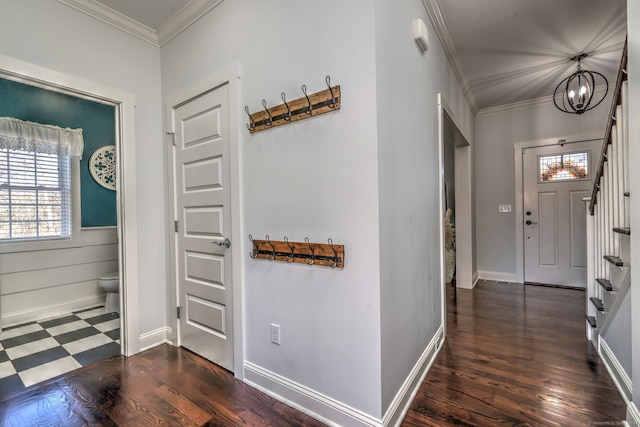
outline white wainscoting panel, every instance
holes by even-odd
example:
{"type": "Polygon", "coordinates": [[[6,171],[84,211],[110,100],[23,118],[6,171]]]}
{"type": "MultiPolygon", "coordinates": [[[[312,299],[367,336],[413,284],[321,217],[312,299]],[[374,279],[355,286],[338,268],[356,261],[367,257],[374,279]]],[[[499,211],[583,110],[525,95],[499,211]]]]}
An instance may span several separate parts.
{"type": "Polygon", "coordinates": [[[4,327],[17,324],[44,319],[104,304],[104,295],[97,286],[97,280],[100,275],[118,270],[118,247],[115,227],[95,229],[82,229],[79,241],[83,243],[81,247],[4,253],[0,265],[0,324],[4,327]]]}

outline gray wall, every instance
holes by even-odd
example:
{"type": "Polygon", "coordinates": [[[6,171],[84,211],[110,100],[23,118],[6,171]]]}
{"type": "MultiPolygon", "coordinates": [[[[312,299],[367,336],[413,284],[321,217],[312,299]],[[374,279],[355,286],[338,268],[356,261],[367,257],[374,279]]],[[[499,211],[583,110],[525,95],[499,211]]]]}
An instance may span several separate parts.
{"type": "Polygon", "coordinates": [[[444,180],[446,188],[446,201],[445,208],[450,208],[452,211],[451,219],[455,226],[455,149],[451,142],[445,140],[444,149],[444,180]]]}
{"type": "MultiPolygon", "coordinates": [[[[378,0],[376,4],[376,25],[377,107],[380,233],[380,269],[382,376],[383,413],[387,410],[396,394],[441,326],[440,242],[439,234],[444,215],[440,212],[439,163],[440,140],[438,134],[438,93],[442,93],[444,98],[459,118],[470,118],[471,114],[424,8],[420,1],[393,2],[378,0]],[[420,16],[428,27],[430,36],[430,49],[422,55],[412,37],[412,22],[420,16]]],[[[470,120],[463,123],[467,132],[472,132],[470,120]]]]}
{"type": "Polygon", "coordinates": [[[515,199],[514,143],[530,142],[532,146],[540,144],[542,140],[563,138],[573,141],[585,135],[596,135],[603,138],[610,101],[609,96],[599,107],[581,116],[570,115],[557,110],[550,99],[526,104],[511,105],[480,111],[476,117],[475,134],[475,171],[476,201],[475,206],[477,262],[478,273],[480,278],[516,281],[516,247],[515,206],[523,201],[515,199]],[[512,212],[507,214],[497,212],[500,204],[512,204],[512,212]]]}
{"type": "Polygon", "coordinates": [[[626,374],[631,378],[632,374],[632,343],[630,339],[632,331],[631,319],[632,315],[631,304],[631,293],[627,292],[623,297],[622,303],[614,317],[611,321],[609,328],[602,337],[612,351],[626,374]]]}

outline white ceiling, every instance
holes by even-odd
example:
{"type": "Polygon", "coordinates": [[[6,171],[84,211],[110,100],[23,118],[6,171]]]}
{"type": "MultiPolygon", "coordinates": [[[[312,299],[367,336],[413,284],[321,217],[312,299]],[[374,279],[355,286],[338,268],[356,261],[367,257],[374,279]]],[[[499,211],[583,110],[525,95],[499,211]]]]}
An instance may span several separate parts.
{"type": "MultiPolygon", "coordinates": [[[[588,53],[589,57],[583,61],[583,68],[603,73],[612,85],[615,79],[626,34],[626,0],[422,0],[434,20],[437,31],[453,64],[457,76],[475,111],[482,109],[551,96],[557,84],[577,68],[569,58],[580,53],[588,53]]],[[[222,0],[58,0],[67,3],[89,2],[100,3],[140,23],[159,34],[159,45],[174,35],[163,36],[162,29],[178,17],[188,21],[187,15],[198,13],[191,23],[222,0]]],[[[181,29],[185,25],[173,25],[181,29]]]]}
{"type": "Polygon", "coordinates": [[[610,82],[615,81],[626,34],[626,0],[437,0],[443,16],[469,87],[478,109],[513,103],[552,95],[555,88],[562,79],[576,70],[576,64],[568,59],[580,53],[589,53],[589,57],[582,61],[583,68],[603,73],[610,82]]]}

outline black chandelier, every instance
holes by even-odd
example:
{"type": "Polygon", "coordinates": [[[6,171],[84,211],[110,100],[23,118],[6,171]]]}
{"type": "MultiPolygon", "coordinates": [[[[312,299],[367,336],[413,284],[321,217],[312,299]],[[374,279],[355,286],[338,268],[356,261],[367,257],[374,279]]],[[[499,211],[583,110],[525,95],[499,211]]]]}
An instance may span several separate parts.
{"type": "Polygon", "coordinates": [[[579,115],[596,107],[603,101],[608,92],[608,82],[604,75],[594,71],[582,70],[581,61],[589,55],[583,53],[570,58],[571,61],[577,61],[577,71],[572,74],[559,83],[554,92],[554,104],[560,110],[566,113],[575,114],[579,115]],[[596,80],[603,80],[606,89],[599,99],[594,99],[594,92],[596,85],[596,80]],[[562,98],[562,102],[560,105],[557,98],[562,98]]]}

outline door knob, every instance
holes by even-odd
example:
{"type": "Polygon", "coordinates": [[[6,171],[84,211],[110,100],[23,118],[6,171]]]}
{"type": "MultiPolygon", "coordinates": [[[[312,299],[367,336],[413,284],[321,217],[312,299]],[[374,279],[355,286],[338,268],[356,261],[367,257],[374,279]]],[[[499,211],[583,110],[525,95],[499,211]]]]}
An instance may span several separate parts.
{"type": "Polygon", "coordinates": [[[221,247],[224,246],[226,246],[226,248],[230,248],[231,244],[231,242],[228,237],[223,241],[215,242],[211,242],[214,244],[221,247]]]}
{"type": "Polygon", "coordinates": [[[528,220],[524,223],[527,225],[534,225],[538,223],[536,222],[534,222],[530,220],[528,220]]]}

